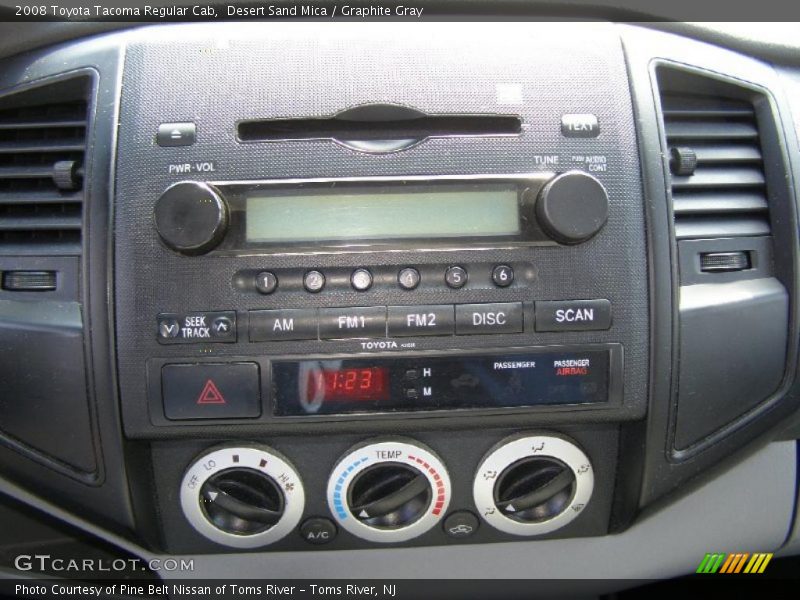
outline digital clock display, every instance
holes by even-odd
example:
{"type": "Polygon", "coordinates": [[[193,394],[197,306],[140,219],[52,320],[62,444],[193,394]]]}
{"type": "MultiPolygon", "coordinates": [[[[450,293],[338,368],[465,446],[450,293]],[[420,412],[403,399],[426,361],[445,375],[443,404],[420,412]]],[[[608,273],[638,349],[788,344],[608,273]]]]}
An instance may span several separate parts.
{"type": "Polygon", "coordinates": [[[389,399],[389,369],[385,367],[370,367],[366,368],[348,368],[335,370],[325,369],[310,369],[307,374],[306,401],[311,404],[316,402],[383,401],[389,399]]]}

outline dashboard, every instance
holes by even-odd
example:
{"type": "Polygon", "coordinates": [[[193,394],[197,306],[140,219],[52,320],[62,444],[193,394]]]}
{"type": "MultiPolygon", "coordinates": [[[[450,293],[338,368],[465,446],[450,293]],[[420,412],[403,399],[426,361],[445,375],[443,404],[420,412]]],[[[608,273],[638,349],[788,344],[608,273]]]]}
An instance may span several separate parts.
{"type": "Polygon", "coordinates": [[[156,24],[105,32],[8,54],[0,67],[0,492],[141,558],[192,557],[207,577],[410,577],[647,579],[689,574],[708,551],[797,553],[798,296],[800,292],[797,199],[800,69],[751,50],[724,47],[693,32],[607,22],[356,24],[249,23],[156,24]]]}

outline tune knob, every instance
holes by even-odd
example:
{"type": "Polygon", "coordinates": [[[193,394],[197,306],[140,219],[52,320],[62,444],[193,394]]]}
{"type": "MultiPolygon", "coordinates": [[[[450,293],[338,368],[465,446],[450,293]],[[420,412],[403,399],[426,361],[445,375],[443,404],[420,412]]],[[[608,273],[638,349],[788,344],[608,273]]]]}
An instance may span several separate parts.
{"type": "Polygon", "coordinates": [[[577,517],[586,506],[591,496],[594,483],[593,469],[588,457],[574,444],[564,439],[550,436],[517,437],[500,444],[481,462],[473,486],[473,494],[476,505],[488,523],[505,532],[520,535],[539,535],[559,529],[577,517]]]}
{"type": "Polygon", "coordinates": [[[538,222],[544,231],[557,241],[566,244],[576,244],[587,240],[599,232],[606,223],[608,216],[608,198],[605,188],[595,177],[579,171],[570,171],[557,176],[548,182],[540,192],[536,204],[536,214],[538,222]]]}
{"type": "Polygon", "coordinates": [[[398,542],[414,538],[433,527],[443,516],[449,503],[451,490],[449,477],[443,464],[433,452],[419,444],[405,441],[386,441],[359,446],[341,459],[334,469],[328,484],[328,502],[332,513],[343,528],[363,539],[378,542],[398,542]]]}
{"type": "Polygon", "coordinates": [[[206,253],[218,245],[224,236],[228,222],[228,210],[226,204],[219,194],[207,184],[198,182],[181,182],[170,186],[157,200],[154,211],[155,227],[160,237],[169,248],[186,255],[197,255],[206,253]]]}
{"type": "Polygon", "coordinates": [[[251,548],[265,545],[280,539],[293,530],[301,518],[305,500],[302,482],[293,467],[273,450],[260,446],[220,448],[200,457],[189,467],[182,481],[180,497],[183,511],[190,524],[204,536],[218,543],[239,548],[251,548]]]}

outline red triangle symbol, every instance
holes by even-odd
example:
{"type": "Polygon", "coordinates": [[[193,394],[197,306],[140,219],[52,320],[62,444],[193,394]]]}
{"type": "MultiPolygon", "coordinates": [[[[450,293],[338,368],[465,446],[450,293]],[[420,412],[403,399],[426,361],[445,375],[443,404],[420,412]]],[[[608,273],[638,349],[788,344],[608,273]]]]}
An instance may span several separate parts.
{"type": "Polygon", "coordinates": [[[227,402],[217,387],[211,379],[208,379],[196,403],[199,404],[224,404],[227,402]]]}

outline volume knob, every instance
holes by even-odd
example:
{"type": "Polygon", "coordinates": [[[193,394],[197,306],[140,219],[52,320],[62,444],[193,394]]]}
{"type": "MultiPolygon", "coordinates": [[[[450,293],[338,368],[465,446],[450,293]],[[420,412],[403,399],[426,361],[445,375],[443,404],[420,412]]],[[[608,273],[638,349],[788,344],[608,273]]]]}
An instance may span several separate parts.
{"type": "Polygon", "coordinates": [[[180,182],[169,187],[156,202],[154,213],[155,227],[162,240],[170,248],[185,255],[197,255],[206,253],[218,245],[224,236],[228,222],[228,210],[226,204],[219,194],[207,184],[198,182],[180,182]]]}
{"type": "Polygon", "coordinates": [[[608,216],[608,197],[605,189],[599,181],[590,175],[579,171],[572,171],[556,176],[542,188],[536,203],[536,216],[541,227],[555,240],[565,244],[576,244],[587,240],[599,232],[606,223],[608,216]]]}

